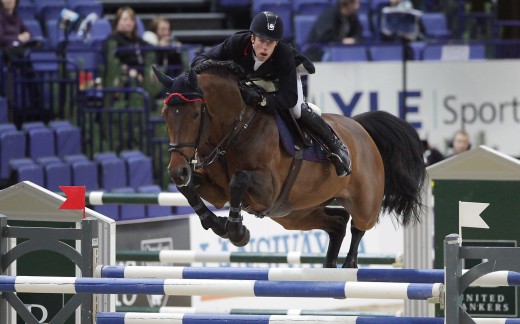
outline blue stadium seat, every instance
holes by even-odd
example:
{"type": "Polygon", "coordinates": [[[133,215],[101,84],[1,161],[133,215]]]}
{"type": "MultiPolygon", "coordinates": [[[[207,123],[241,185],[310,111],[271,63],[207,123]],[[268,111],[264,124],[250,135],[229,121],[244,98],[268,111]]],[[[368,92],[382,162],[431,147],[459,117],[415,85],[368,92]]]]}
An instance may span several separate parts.
{"type": "Polygon", "coordinates": [[[153,184],[153,179],[152,162],[150,158],[145,156],[135,156],[129,157],[126,161],[127,165],[128,183],[130,187],[136,188],[141,186],[153,184]]]}
{"type": "Polygon", "coordinates": [[[81,154],[81,132],[79,128],[75,126],[69,126],[67,127],[60,127],[54,130],[55,138],[56,155],[62,157],[68,155],[81,154]]]}
{"type": "Polygon", "coordinates": [[[324,9],[328,8],[331,4],[329,0],[293,0],[293,11],[295,15],[302,14],[307,15],[311,14],[316,15],[320,15],[324,9]]]}
{"type": "MultiPolygon", "coordinates": [[[[151,217],[168,216],[172,214],[172,208],[169,206],[149,205],[145,205],[146,215],[146,217],[151,217]]],[[[151,193],[156,194],[161,192],[161,188],[157,185],[146,185],[148,186],[144,186],[138,187],[137,192],[140,193],[151,193]]]]}
{"type": "Polygon", "coordinates": [[[425,35],[430,38],[439,39],[447,39],[451,38],[451,32],[448,28],[447,21],[446,17],[444,13],[423,13],[420,19],[424,28],[425,35]]]}
{"type": "Polygon", "coordinates": [[[105,158],[98,161],[100,168],[100,183],[103,189],[110,191],[119,188],[125,187],[128,185],[127,174],[127,170],[126,163],[121,159],[116,157],[112,158],[105,158]]]}
{"type": "Polygon", "coordinates": [[[94,160],[99,163],[104,160],[109,159],[119,159],[116,154],[115,152],[99,152],[94,154],[94,160]]]}
{"type": "Polygon", "coordinates": [[[74,126],[69,122],[71,121],[65,120],[57,120],[49,122],[48,127],[54,130],[61,127],[65,127],[74,126]]]}
{"type": "Polygon", "coordinates": [[[103,5],[102,3],[86,0],[88,1],[77,1],[69,5],[71,9],[79,14],[84,17],[92,13],[95,13],[100,19],[103,15],[103,5]]]}
{"type": "Polygon", "coordinates": [[[92,42],[97,41],[104,41],[112,31],[112,27],[110,23],[107,19],[101,18],[103,19],[98,19],[91,27],[91,40],[92,42]]]}
{"type": "Polygon", "coordinates": [[[7,179],[9,176],[9,161],[12,159],[16,159],[25,157],[26,151],[26,140],[25,133],[20,131],[14,130],[9,130],[11,131],[6,131],[0,134],[0,179],[7,179]]]}
{"type": "Polygon", "coordinates": [[[6,123],[4,124],[0,124],[0,134],[1,134],[8,131],[15,131],[17,130],[15,125],[11,123],[6,123]]]}
{"type": "Polygon", "coordinates": [[[74,186],[85,186],[87,191],[97,190],[99,188],[98,181],[98,171],[96,163],[92,161],[88,160],[82,161],[77,161],[71,164],[72,168],[72,182],[74,186]]]}
{"type": "MultiPolygon", "coordinates": [[[[119,211],[120,219],[122,220],[141,219],[145,217],[145,206],[136,204],[128,204],[126,205],[119,205],[119,211]]],[[[127,187],[125,188],[118,188],[113,190],[112,192],[119,193],[135,193],[135,189],[127,187]]]]}
{"type": "Polygon", "coordinates": [[[55,1],[51,1],[39,0],[35,2],[36,6],[36,16],[40,21],[45,22],[50,20],[54,20],[59,21],[60,19],[61,12],[65,6],[64,2],[55,1]]]}
{"type": "Polygon", "coordinates": [[[25,132],[27,132],[33,129],[40,128],[46,128],[45,124],[43,122],[37,121],[39,122],[27,122],[22,124],[21,129],[25,132]]]}
{"type": "Polygon", "coordinates": [[[373,38],[373,35],[370,22],[369,16],[366,14],[359,14],[358,17],[363,29],[362,34],[363,38],[365,41],[374,39],[373,38]]]}
{"type": "Polygon", "coordinates": [[[18,168],[15,173],[15,180],[17,183],[21,181],[30,181],[36,184],[45,187],[44,175],[42,167],[33,163],[34,164],[29,164],[23,165],[18,168]]]}
{"type": "Polygon", "coordinates": [[[218,4],[219,8],[224,9],[233,9],[248,8],[251,4],[251,0],[218,0],[218,4]]]}
{"type": "Polygon", "coordinates": [[[324,60],[334,62],[345,62],[368,61],[368,57],[367,50],[365,46],[351,45],[331,45],[325,49],[324,60]]]}
{"type": "Polygon", "coordinates": [[[5,98],[4,97],[0,97],[0,126],[5,123],[7,123],[9,122],[8,115],[8,111],[7,102],[5,98]]]}
{"type": "Polygon", "coordinates": [[[52,156],[56,155],[54,137],[53,133],[50,129],[46,128],[36,128],[28,131],[27,133],[28,139],[27,152],[27,156],[35,160],[41,157],[52,156]]]}
{"type": "Polygon", "coordinates": [[[486,59],[485,46],[482,44],[460,45],[452,45],[432,44],[430,45],[426,45],[423,50],[423,60],[433,60],[456,61],[486,59]]]}
{"type": "Polygon", "coordinates": [[[70,155],[62,157],[62,158],[65,163],[72,164],[78,161],[88,161],[88,158],[83,154],[73,154],[75,155],[70,155]]]}
{"type": "Polygon", "coordinates": [[[59,186],[68,186],[72,185],[71,166],[62,162],[54,162],[43,166],[45,177],[46,184],[46,188],[50,190],[55,192],[60,191],[59,186]]]}
{"type": "Polygon", "coordinates": [[[297,46],[301,49],[307,42],[308,36],[313,27],[314,24],[317,19],[317,15],[295,15],[294,18],[294,41],[297,46]]]}
{"type": "MultiPolygon", "coordinates": [[[[42,72],[58,72],[58,63],[56,53],[53,51],[31,51],[29,55],[32,65],[34,70],[42,72]]],[[[49,39],[50,43],[52,41],[49,39]]]]}
{"type": "Polygon", "coordinates": [[[142,151],[136,150],[124,150],[126,151],[121,151],[120,154],[119,154],[122,159],[127,160],[128,160],[128,158],[136,156],[145,156],[142,151]]]}
{"type": "Polygon", "coordinates": [[[20,167],[27,165],[35,165],[35,163],[32,159],[28,158],[15,158],[17,159],[13,159],[9,160],[9,167],[10,173],[15,172],[17,172],[20,167]]]}
{"type": "Polygon", "coordinates": [[[374,45],[369,47],[370,56],[372,61],[401,61],[403,58],[403,50],[402,46],[398,45],[374,45]]]}
{"type": "MultiPolygon", "coordinates": [[[[27,25],[27,21],[32,20],[36,20],[36,10],[35,6],[31,3],[31,4],[24,3],[20,3],[17,8],[17,16],[21,18],[25,25],[29,28],[27,25]]],[[[31,32],[31,36],[33,35],[31,32]]],[[[40,30],[41,32],[41,27],[40,30]]]]}
{"type": "Polygon", "coordinates": [[[54,163],[63,163],[63,162],[59,157],[55,156],[48,156],[46,157],[41,157],[36,159],[36,162],[41,165],[44,166],[54,163]]]}

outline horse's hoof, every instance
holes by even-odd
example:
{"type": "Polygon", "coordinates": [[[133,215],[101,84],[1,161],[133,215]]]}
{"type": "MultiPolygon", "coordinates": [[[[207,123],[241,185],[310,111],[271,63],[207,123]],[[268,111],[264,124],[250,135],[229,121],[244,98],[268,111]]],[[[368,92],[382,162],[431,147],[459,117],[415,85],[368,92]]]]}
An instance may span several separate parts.
{"type": "Polygon", "coordinates": [[[235,242],[236,241],[231,241],[232,244],[238,247],[242,247],[248,244],[248,243],[250,239],[250,231],[245,227],[244,226],[245,231],[244,236],[239,241],[235,242]]]}
{"type": "Polygon", "coordinates": [[[356,261],[347,261],[343,264],[342,268],[358,268],[357,263],[356,261]]]}

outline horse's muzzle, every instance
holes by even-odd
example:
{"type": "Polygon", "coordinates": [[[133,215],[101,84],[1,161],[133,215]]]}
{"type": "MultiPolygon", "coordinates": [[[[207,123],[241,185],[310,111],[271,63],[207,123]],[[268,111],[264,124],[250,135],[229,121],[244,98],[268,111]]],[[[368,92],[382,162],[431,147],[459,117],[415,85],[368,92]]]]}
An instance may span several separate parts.
{"type": "Polygon", "coordinates": [[[168,171],[171,181],[175,183],[177,187],[182,187],[188,185],[191,179],[192,172],[190,166],[188,164],[184,165],[175,167],[169,167],[168,171]]]}

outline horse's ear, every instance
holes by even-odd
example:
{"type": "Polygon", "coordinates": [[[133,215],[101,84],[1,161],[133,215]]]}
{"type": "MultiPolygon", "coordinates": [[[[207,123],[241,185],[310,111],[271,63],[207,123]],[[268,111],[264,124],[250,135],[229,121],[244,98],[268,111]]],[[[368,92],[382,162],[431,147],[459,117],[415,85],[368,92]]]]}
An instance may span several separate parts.
{"type": "Polygon", "coordinates": [[[170,89],[172,87],[173,83],[174,80],[170,77],[163,73],[158,69],[157,69],[155,65],[152,65],[153,72],[154,72],[158,80],[166,89],[170,89]]]}
{"type": "Polygon", "coordinates": [[[188,76],[188,85],[195,89],[198,89],[198,78],[196,73],[194,69],[190,69],[188,76]]]}

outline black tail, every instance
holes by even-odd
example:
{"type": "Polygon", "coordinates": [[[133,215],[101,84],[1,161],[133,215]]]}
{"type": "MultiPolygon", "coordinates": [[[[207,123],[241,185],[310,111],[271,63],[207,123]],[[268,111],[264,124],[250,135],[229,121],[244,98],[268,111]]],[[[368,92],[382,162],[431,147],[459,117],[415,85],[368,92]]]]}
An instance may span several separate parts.
{"type": "Polygon", "coordinates": [[[422,144],[418,135],[414,128],[407,122],[386,112],[380,111],[362,113],[352,118],[362,125],[376,143],[384,163],[385,179],[384,199],[382,204],[383,210],[394,213],[401,224],[405,225],[419,221],[422,207],[421,197],[422,187],[425,177],[425,164],[423,159],[422,144]]]}

